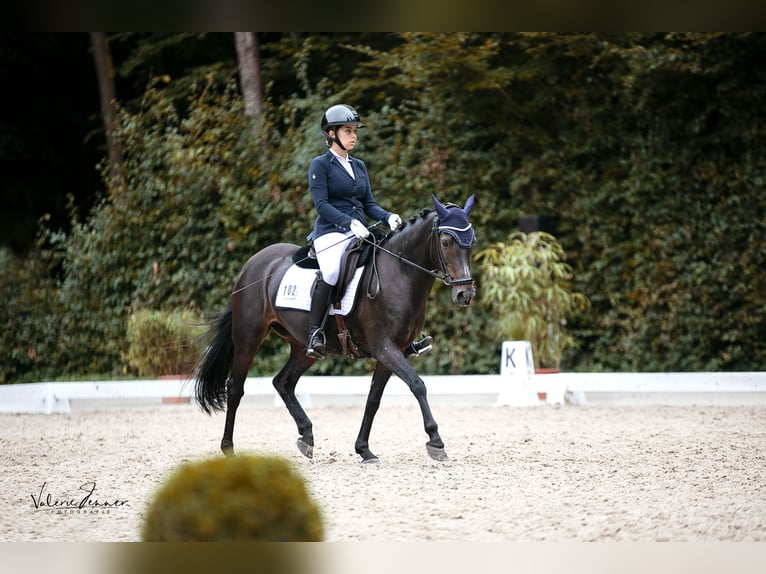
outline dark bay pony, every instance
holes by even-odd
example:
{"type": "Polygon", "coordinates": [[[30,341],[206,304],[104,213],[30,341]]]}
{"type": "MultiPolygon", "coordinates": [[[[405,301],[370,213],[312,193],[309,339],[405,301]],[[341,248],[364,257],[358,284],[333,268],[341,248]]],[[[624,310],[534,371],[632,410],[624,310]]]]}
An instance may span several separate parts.
{"type": "MultiPolygon", "coordinates": [[[[468,217],[475,201],[472,195],[462,208],[452,204],[443,205],[433,196],[434,210],[424,209],[376,247],[375,264],[368,264],[361,279],[355,307],[345,320],[354,344],[364,355],[377,359],[355,449],[365,463],[378,461],[368,444],[371,427],[386,385],[393,373],[408,385],[419,404],[428,438],[427,453],[436,460],[446,460],[446,453],[428,402],[425,384],[405,358],[404,351],[419,335],[424,325],[426,304],[434,281],[438,278],[451,288],[452,302],[463,307],[471,305],[476,293],[471,273],[471,252],[476,240],[468,217]],[[374,284],[379,287],[374,298],[361,287],[374,284]]],[[[247,261],[236,280],[229,307],[211,323],[209,344],[194,373],[196,400],[204,412],[227,411],[221,447],[225,455],[233,455],[233,434],[236,412],[244,392],[245,379],[260,346],[270,329],[291,345],[289,360],[273,379],[273,384],[296,423],[299,434],[297,446],[305,456],[312,458],[314,441],[312,423],[296,398],[295,391],[299,377],[316,361],[306,356],[306,343],[309,326],[309,312],[276,308],[275,301],[281,278],[291,265],[298,246],[280,242],[258,252],[247,261]]],[[[343,354],[332,315],[326,323],[326,354],[343,354]]]]}

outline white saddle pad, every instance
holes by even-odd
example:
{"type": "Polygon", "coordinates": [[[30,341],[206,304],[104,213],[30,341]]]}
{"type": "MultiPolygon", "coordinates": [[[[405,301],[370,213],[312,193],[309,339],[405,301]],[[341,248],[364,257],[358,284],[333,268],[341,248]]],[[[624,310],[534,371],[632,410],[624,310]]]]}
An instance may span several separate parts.
{"type": "MultiPolygon", "coordinates": [[[[281,280],[275,303],[276,308],[295,309],[309,311],[311,300],[311,289],[316,277],[316,270],[299,267],[293,264],[287,271],[281,280]]],[[[349,283],[341,301],[341,309],[330,308],[330,314],[345,316],[353,309],[359,282],[365,267],[360,267],[355,270],[353,278],[349,283]]]]}

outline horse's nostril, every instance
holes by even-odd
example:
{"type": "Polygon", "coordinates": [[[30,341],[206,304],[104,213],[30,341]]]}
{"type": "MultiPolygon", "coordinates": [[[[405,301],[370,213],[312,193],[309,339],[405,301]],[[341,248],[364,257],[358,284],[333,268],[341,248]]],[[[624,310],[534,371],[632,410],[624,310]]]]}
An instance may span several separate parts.
{"type": "Polygon", "coordinates": [[[462,291],[457,294],[456,301],[459,305],[463,306],[467,306],[471,304],[474,295],[472,291],[462,291]]]}

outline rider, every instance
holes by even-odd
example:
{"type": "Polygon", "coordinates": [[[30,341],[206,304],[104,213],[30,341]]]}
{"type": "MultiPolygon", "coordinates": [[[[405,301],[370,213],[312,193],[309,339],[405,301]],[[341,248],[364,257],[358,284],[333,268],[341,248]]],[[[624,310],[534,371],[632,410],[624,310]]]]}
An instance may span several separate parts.
{"type": "MultiPolygon", "coordinates": [[[[374,200],[367,170],[364,162],[348,154],[356,146],[358,128],[364,127],[356,110],[349,105],[341,104],[328,108],[322,116],[321,126],[328,152],[311,160],[308,172],[309,187],[317,214],[317,218],[309,238],[313,244],[320,270],[313,293],[310,311],[310,324],[306,355],[316,359],[323,359],[325,348],[324,324],[328,311],[333,288],[338,281],[341,259],[351,237],[367,238],[370,234],[367,224],[367,216],[378,221],[385,221],[393,232],[402,225],[400,216],[382,208],[374,200]]],[[[426,337],[420,341],[415,342],[405,351],[405,355],[420,354],[431,348],[431,337],[426,337]]]]}

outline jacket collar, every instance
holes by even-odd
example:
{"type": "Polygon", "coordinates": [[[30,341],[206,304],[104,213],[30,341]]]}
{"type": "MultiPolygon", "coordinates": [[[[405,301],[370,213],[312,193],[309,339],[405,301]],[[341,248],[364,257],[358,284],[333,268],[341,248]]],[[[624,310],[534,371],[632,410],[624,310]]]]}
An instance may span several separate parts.
{"type": "Polygon", "coordinates": [[[329,157],[331,162],[337,165],[346,175],[352,179],[356,179],[357,175],[357,171],[355,168],[355,162],[353,157],[349,155],[348,160],[354,174],[353,178],[348,172],[342,163],[342,159],[337,156],[333,151],[328,149],[327,153],[329,157]]]}

